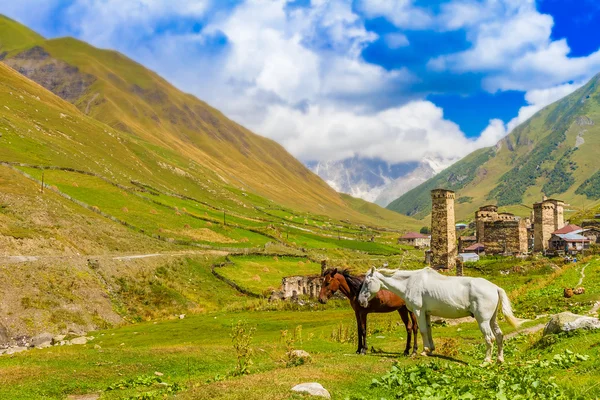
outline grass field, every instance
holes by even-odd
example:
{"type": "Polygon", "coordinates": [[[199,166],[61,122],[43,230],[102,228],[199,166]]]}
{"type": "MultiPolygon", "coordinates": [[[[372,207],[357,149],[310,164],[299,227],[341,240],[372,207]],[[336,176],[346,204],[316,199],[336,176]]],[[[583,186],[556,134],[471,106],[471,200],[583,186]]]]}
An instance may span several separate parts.
{"type": "MultiPolygon", "coordinates": [[[[206,299],[213,297],[221,310],[178,318],[138,323],[120,328],[88,333],[96,338],[87,345],[55,347],[0,357],[0,398],[21,399],[61,399],[70,394],[100,393],[102,399],[177,397],[195,399],[212,398],[233,399],[296,398],[288,390],[299,382],[317,381],[324,385],[335,398],[393,398],[397,389],[385,386],[370,388],[372,379],[380,379],[395,364],[400,369],[422,365],[443,368],[447,362],[463,377],[452,384],[468,382],[468,374],[462,375],[464,365],[479,365],[483,356],[481,335],[475,323],[434,326],[434,336],[440,357],[406,358],[400,355],[406,334],[396,313],[369,316],[369,345],[378,351],[365,356],[355,356],[355,331],[353,313],[345,303],[336,302],[327,306],[313,304],[290,311],[255,300],[232,296],[232,291],[205,272],[206,268],[192,262],[161,271],[162,275],[177,274],[183,282],[194,279],[206,299]],[[256,329],[250,343],[252,364],[247,376],[228,376],[234,369],[236,356],[229,336],[238,320],[256,329]],[[294,367],[287,366],[287,347],[304,349],[312,355],[312,363],[294,367]],[[281,331],[287,331],[294,343],[286,343],[281,331]],[[167,385],[157,385],[155,371],[167,385]]],[[[591,302],[600,300],[600,259],[591,259],[550,272],[545,270],[547,260],[522,265],[515,276],[501,274],[507,264],[498,260],[466,268],[469,275],[485,275],[509,290],[518,315],[526,315],[542,297],[552,305],[552,311],[570,310],[583,313],[591,308],[591,302]],[[588,290],[586,296],[563,301],[562,287],[577,284],[582,266],[586,266],[583,284],[588,290]]],[[[600,332],[558,337],[551,341],[542,340],[539,333],[519,336],[507,342],[507,364],[505,368],[490,367],[493,374],[517,373],[532,360],[554,360],[556,353],[561,361],[565,350],[589,356],[566,366],[555,361],[544,368],[538,379],[546,380],[553,375],[557,386],[571,398],[594,398],[600,395],[600,388],[596,383],[599,376],[600,332]]],[[[286,271],[297,268],[295,258],[276,261],[273,257],[234,257],[232,268],[238,268],[247,277],[258,268],[270,268],[262,276],[275,280],[286,271]],[[281,265],[281,271],[269,276],[273,265],[281,265]]],[[[546,322],[546,317],[526,323],[526,327],[546,322]]],[[[502,322],[504,333],[514,331],[502,322]]],[[[305,264],[306,272],[312,271],[313,264],[305,264]]]]}

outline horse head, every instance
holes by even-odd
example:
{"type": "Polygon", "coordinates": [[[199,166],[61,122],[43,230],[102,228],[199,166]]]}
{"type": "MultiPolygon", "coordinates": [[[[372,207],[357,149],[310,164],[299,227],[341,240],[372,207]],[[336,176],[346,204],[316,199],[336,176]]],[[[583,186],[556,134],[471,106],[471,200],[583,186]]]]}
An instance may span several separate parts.
{"type": "Polygon", "coordinates": [[[358,299],[362,307],[368,307],[369,301],[374,298],[377,293],[381,288],[381,283],[375,275],[375,267],[372,267],[366,275],[363,283],[361,287],[360,293],[358,299]]]}
{"type": "Polygon", "coordinates": [[[336,276],[338,272],[337,268],[325,270],[323,274],[323,279],[321,289],[318,297],[318,301],[323,304],[326,304],[329,298],[331,298],[339,288],[340,284],[339,280],[336,276]]]}

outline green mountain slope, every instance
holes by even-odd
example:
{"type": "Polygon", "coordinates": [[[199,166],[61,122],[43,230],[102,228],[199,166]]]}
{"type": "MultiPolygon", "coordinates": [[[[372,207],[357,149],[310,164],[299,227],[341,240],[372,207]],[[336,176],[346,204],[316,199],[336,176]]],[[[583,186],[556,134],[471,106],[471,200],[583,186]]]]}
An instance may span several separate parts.
{"type": "Polygon", "coordinates": [[[421,219],[430,214],[431,204],[429,197],[430,190],[436,188],[448,188],[457,191],[456,213],[459,219],[469,218],[478,207],[487,204],[496,204],[518,214],[527,215],[530,210],[526,207],[539,200],[543,195],[561,198],[577,208],[600,199],[600,165],[597,158],[600,151],[600,73],[584,86],[568,96],[546,107],[515,129],[494,147],[478,150],[453,165],[435,177],[400,197],[389,205],[389,209],[421,219]]]}
{"type": "MultiPolygon", "coordinates": [[[[29,138],[30,151],[4,149],[3,161],[35,162],[39,164],[71,167],[110,176],[120,183],[127,183],[132,179],[153,184],[162,190],[187,194],[196,198],[208,197],[222,191],[215,201],[224,198],[253,207],[247,200],[250,193],[283,206],[338,218],[347,218],[361,222],[391,224],[356,211],[346,204],[340,195],[275,142],[255,134],[227,118],[217,110],[191,95],[181,92],[152,71],[116,52],[98,49],[83,42],[70,38],[47,40],[14,21],[0,15],[0,49],[4,63],[75,106],[68,109],[73,120],[86,127],[71,127],[69,135],[77,136],[73,141],[90,144],[89,148],[74,147],[56,136],[52,145],[62,149],[49,153],[37,139],[29,138]],[[93,127],[92,119],[82,118],[83,113],[101,123],[93,127]],[[102,137],[94,137],[100,131],[102,137]]],[[[42,128],[55,126],[37,120],[33,123],[42,128]]]]}

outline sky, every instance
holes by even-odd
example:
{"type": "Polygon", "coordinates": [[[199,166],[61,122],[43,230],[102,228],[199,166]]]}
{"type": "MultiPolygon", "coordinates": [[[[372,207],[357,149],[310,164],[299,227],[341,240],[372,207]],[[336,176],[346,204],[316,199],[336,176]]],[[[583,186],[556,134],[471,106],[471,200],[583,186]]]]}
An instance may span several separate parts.
{"type": "Polygon", "coordinates": [[[492,145],[540,109],[577,89],[600,70],[600,2],[593,0],[179,0],[0,0],[0,12],[25,24],[47,37],[73,36],[99,47],[115,49],[154,70],[179,88],[193,94],[259,134],[276,140],[301,161],[333,161],[353,157],[375,158],[391,163],[418,161],[425,157],[454,161],[476,149],[492,145]]]}

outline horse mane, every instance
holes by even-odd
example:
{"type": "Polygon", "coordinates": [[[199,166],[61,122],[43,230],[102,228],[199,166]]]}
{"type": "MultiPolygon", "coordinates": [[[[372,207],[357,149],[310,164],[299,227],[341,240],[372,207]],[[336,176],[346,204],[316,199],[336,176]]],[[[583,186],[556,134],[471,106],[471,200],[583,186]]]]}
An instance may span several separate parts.
{"type": "Polygon", "coordinates": [[[388,269],[382,268],[380,269],[376,269],[376,272],[380,273],[386,277],[391,277],[400,270],[388,269]]]}
{"type": "MultiPolygon", "coordinates": [[[[348,269],[344,269],[342,270],[338,270],[337,273],[341,274],[345,279],[352,294],[357,295],[359,293],[364,280],[364,275],[358,276],[352,275],[348,269]]],[[[330,274],[336,269],[330,268],[323,272],[323,276],[330,274]]]]}

